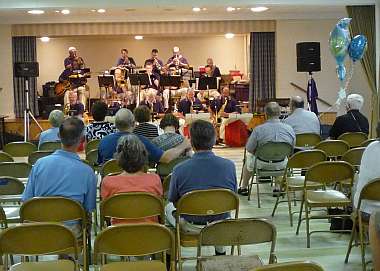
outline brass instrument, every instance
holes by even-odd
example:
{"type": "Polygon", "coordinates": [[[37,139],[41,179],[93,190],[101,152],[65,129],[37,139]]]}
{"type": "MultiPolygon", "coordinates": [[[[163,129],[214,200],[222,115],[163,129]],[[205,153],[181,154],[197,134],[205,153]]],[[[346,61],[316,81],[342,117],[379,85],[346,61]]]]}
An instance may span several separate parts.
{"type": "Polygon", "coordinates": [[[161,71],[162,67],[157,59],[158,58],[154,58],[153,64],[156,68],[157,69],[160,71],[161,71]]]}
{"type": "Polygon", "coordinates": [[[224,103],[219,110],[220,111],[216,111],[215,116],[215,121],[217,124],[220,114],[220,113],[224,112],[225,108],[226,107],[228,102],[228,98],[226,98],[224,103]]]}
{"type": "Polygon", "coordinates": [[[193,102],[191,99],[190,104],[190,113],[193,114],[194,112],[193,106],[193,102]]]}
{"type": "Polygon", "coordinates": [[[63,111],[64,115],[68,116],[69,115],[70,107],[70,103],[66,103],[68,104],[65,104],[63,111]]]}

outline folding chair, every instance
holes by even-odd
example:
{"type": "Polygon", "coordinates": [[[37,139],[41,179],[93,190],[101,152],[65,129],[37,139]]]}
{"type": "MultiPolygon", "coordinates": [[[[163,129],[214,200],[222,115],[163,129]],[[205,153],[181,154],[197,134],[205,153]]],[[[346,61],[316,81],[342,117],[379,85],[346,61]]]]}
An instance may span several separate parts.
{"type": "Polygon", "coordinates": [[[324,151],[331,161],[332,160],[336,160],[339,158],[346,152],[350,149],[348,143],[342,140],[324,140],[326,141],[322,141],[315,146],[315,149],[318,149],[324,151]]]}
{"type": "Polygon", "coordinates": [[[52,152],[58,149],[61,149],[62,147],[62,146],[60,141],[46,141],[48,142],[44,142],[39,146],[38,150],[41,151],[52,151],[52,152]]]}
{"type": "Polygon", "coordinates": [[[77,262],[78,260],[78,247],[74,234],[68,229],[65,226],[53,223],[31,223],[29,224],[24,224],[8,228],[0,233],[0,250],[4,255],[4,271],[8,270],[8,256],[16,255],[25,256],[52,255],[56,255],[60,253],[74,253],[75,263],[70,260],[38,261],[40,262],[23,262],[13,265],[10,270],[15,271],[43,271],[47,270],[70,271],[79,270],[77,262]]]}
{"type": "Polygon", "coordinates": [[[362,156],[364,152],[365,148],[366,147],[354,147],[356,148],[352,148],[345,153],[343,155],[341,158],[342,161],[345,161],[349,163],[358,171],[360,167],[361,163],[362,156]]]}
{"type": "Polygon", "coordinates": [[[95,171],[99,171],[98,160],[98,151],[97,149],[93,149],[88,152],[86,152],[86,159],[84,160],[88,161],[88,163],[94,170],[95,171]]]}
{"type": "Polygon", "coordinates": [[[348,132],[343,134],[338,137],[338,140],[342,140],[348,143],[350,147],[351,148],[358,147],[362,146],[360,145],[367,140],[368,140],[368,135],[364,133],[360,132],[348,132]]]}
{"type": "Polygon", "coordinates": [[[0,152],[0,163],[5,162],[14,162],[14,160],[11,155],[5,152],[1,151],[0,152]]]}
{"type": "Polygon", "coordinates": [[[363,221],[362,217],[362,213],[360,208],[364,200],[368,201],[368,200],[380,202],[380,193],[379,195],[380,187],[380,177],[371,181],[364,186],[360,193],[358,205],[354,211],[353,220],[353,226],[346,256],[345,261],[347,264],[351,250],[354,245],[352,244],[354,239],[357,235],[357,228],[359,228],[359,241],[361,253],[362,266],[362,270],[365,271],[366,269],[365,252],[366,240],[365,242],[364,232],[369,226],[368,222],[363,221]]]}
{"type": "Polygon", "coordinates": [[[212,223],[204,227],[201,231],[199,237],[197,255],[198,262],[197,266],[199,271],[221,270],[222,268],[217,269],[218,266],[221,267],[228,263],[229,266],[239,266],[244,265],[245,269],[251,268],[262,265],[262,261],[260,257],[256,255],[252,256],[241,256],[240,245],[249,245],[265,243],[271,243],[269,257],[269,264],[276,262],[275,250],[276,238],[276,228],[272,223],[265,219],[247,218],[242,219],[230,219],[212,223]],[[231,251],[231,255],[212,257],[202,256],[202,246],[216,246],[232,246],[231,251]],[[238,246],[238,256],[234,255],[234,246],[238,246]]]}
{"type": "Polygon", "coordinates": [[[85,148],[85,152],[86,154],[92,150],[97,149],[98,149],[99,143],[100,143],[100,139],[94,139],[86,143],[85,148]]]}
{"type": "Polygon", "coordinates": [[[324,271],[322,267],[318,264],[311,262],[306,261],[302,262],[289,262],[273,264],[268,265],[256,268],[257,269],[249,270],[252,271],[324,271]]]}
{"type": "MultiPolygon", "coordinates": [[[[175,241],[173,234],[168,228],[163,225],[152,223],[141,223],[137,224],[127,224],[112,226],[105,229],[96,237],[94,245],[94,256],[96,264],[99,260],[99,256],[101,256],[101,265],[100,270],[114,271],[125,270],[143,270],[166,271],[166,260],[165,253],[168,252],[173,256],[175,255],[175,241]],[[162,253],[162,261],[156,260],[152,260],[148,261],[144,260],[124,262],[117,262],[107,263],[107,255],[130,256],[142,256],[155,254],[162,253]]],[[[171,271],[176,270],[175,265],[175,257],[171,257],[170,268],[171,271]]]]}
{"type": "Polygon", "coordinates": [[[29,142],[13,142],[6,144],[3,151],[9,154],[13,157],[28,157],[32,152],[37,151],[37,146],[29,142]]]}
{"type": "Polygon", "coordinates": [[[178,164],[190,158],[188,157],[180,157],[173,160],[168,163],[159,163],[157,166],[157,174],[163,179],[171,173],[172,173],[173,168],[178,164]]]}
{"type": "Polygon", "coordinates": [[[117,173],[121,173],[123,170],[118,164],[117,160],[113,159],[111,159],[104,163],[101,169],[101,174],[102,178],[110,174],[117,173]]]}
{"type": "Polygon", "coordinates": [[[296,139],[295,148],[302,149],[308,149],[312,148],[318,144],[320,141],[321,143],[321,136],[317,134],[313,133],[301,133],[303,134],[298,134],[296,135],[296,139]]]}
{"type": "Polygon", "coordinates": [[[51,151],[45,151],[39,150],[41,151],[36,151],[32,153],[28,156],[28,162],[30,165],[34,165],[37,161],[37,160],[41,158],[49,155],[53,153],[55,151],[49,150],[51,151]]]}
{"type": "Polygon", "coordinates": [[[369,139],[367,140],[363,142],[362,141],[361,147],[366,147],[373,142],[379,139],[369,139]]]}
{"type": "Polygon", "coordinates": [[[5,163],[0,163],[0,176],[8,176],[18,178],[28,178],[29,175],[32,168],[32,167],[29,163],[21,162],[3,162],[5,163]]]}
{"type": "Polygon", "coordinates": [[[168,193],[169,191],[171,178],[172,174],[171,173],[165,177],[162,184],[163,185],[164,199],[167,200],[168,193]]]}

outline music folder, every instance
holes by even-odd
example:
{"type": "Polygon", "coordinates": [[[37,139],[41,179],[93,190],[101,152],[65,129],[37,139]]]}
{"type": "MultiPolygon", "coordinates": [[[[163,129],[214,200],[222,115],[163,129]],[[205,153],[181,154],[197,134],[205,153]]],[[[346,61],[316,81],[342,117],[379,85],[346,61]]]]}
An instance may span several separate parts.
{"type": "Polygon", "coordinates": [[[217,78],[215,77],[210,77],[202,76],[204,77],[200,77],[198,83],[198,88],[196,89],[200,90],[217,89],[217,78]]]}
{"type": "Polygon", "coordinates": [[[146,73],[144,74],[129,74],[129,79],[132,86],[146,85],[150,85],[149,80],[148,74],[146,73]]]}
{"type": "Polygon", "coordinates": [[[164,75],[160,77],[160,85],[163,87],[178,87],[178,89],[181,85],[181,76],[176,75],[172,76],[168,76],[164,75]]]}

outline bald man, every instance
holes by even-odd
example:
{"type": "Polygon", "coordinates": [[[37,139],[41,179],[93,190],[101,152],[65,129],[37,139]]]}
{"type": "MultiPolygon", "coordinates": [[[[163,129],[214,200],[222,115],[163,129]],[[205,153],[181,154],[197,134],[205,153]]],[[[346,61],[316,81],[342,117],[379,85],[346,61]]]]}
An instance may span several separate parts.
{"type": "Polygon", "coordinates": [[[291,108],[291,113],[288,118],[285,119],[284,122],[292,127],[295,133],[296,134],[311,133],[320,135],[320,123],[318,117],[312,112],[304,109],[304,99],[299,96],[295,96],[291,98],[290,106],[291,108]]]}

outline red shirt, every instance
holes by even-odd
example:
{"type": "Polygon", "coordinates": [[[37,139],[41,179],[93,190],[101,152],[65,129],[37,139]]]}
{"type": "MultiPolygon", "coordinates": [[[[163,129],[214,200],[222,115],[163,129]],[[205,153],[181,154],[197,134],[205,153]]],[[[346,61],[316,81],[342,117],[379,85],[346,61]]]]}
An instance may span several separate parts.
{"type": "MultiPolygon", "coordinates": [[[[163,189],[161,181],[159,176],[156,174],[145,173],[140,175],[126,175],[108,176],[103,179],[101,187],[101,196],[103,200],[108,198],[115,194],[121,193],[132,192],[147,192],[155,195],[161,197],[163,196],[163,189]]],[[[123,220],[113,219],[111,224],[134,222],[132,223],[141,222],[158,222],[158,217],[150,217],[146,218],[137,220],[123,220]]],[[[133,208],[133,206],[126,206],[126,208],[133,208]]]]}

